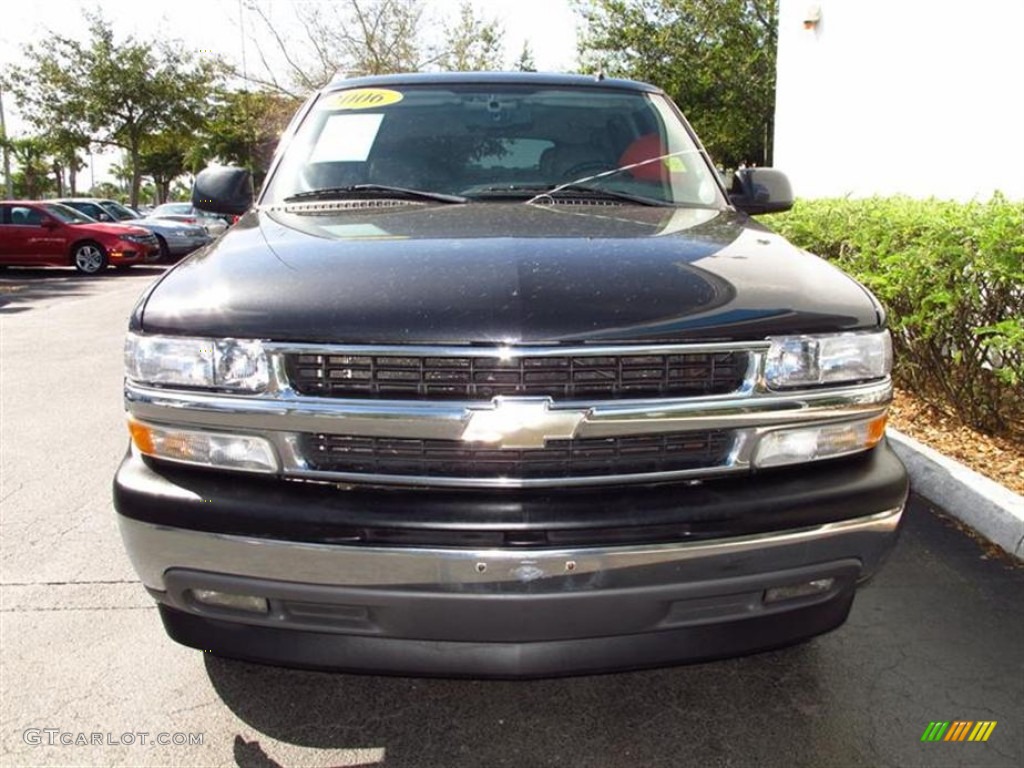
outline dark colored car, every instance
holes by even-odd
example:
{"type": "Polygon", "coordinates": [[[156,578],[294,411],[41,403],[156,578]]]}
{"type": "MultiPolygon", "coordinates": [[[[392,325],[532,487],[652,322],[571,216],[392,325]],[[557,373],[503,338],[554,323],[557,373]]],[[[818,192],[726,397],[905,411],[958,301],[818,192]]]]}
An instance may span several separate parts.
{"type": "Polygon", "coordinates": [[[287,665],[405,674],[520,677],[583,673],[708,659],[786,645],[835,628],[847,618],[856,588],[876,571],[895,543],[908,488],[906,473],[883,437],[891,391],[891,347],[882,307],[861,284],[750,218],[793,205],[788,181],[773,169],[743,169],[727,191],[692,130],[665,94],[649,84],[576,76],[470,73],[376,77],[336,82],[311,98],[288,128],[255,206],[247,171],[218,167],[199,174],[192,196],[196,205],[225,214],[248,213],[213,246],[167,272],[135,306],[126,345],[126,400],[132,444],[114,480],[114,500],[127,549],[172,638],[216,654],[287,665]]]}
{"type": "Polygon", "coordinates": [[[159,252],[156,238],[145,229],[121,224],[98,222],[64,205],[47,201],[2,201],[0,205],[0,264],[23,266],[73,266],[84,274],[98,274],[109,264],[119,268],[125,268],[147,260],[149,254],[159,252]]]}

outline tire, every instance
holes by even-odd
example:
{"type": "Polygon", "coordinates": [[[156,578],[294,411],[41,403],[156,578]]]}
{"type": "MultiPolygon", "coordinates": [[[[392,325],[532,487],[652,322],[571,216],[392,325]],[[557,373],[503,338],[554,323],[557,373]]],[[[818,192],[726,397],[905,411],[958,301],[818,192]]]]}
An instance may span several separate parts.
{"type": "Polygon", "coordinates": [[[72,263],[79,272],[88,275],[95,275],[101,273],[106,267],[108,263],[107,253],[103,247],[94,241],[84,241],[73,245],[71,256],[72,263]]]}
{"type": "Polygon", "coordinates": [[[148,254],[145,259],[145,263],[152,263],[165,262],[169,260],[170,252],[165,238],[160,235],[155,235],[158,241],[159,247],[159,252],[148,254]]]}

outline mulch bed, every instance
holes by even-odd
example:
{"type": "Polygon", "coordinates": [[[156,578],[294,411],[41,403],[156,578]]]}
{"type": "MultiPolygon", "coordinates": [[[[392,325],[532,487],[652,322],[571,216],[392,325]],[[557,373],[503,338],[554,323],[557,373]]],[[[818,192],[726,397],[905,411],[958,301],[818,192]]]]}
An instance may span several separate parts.
{"type": "Polygon", "coordinates": [[[1024,494],[1024,441],[1012,438],[991,436],[966,426],[955,416],[917,398],[904,390],[897,389],[890,413],[890,425],[949,457],[957,460],[979,473],[1020,494],[1024,494]]]}

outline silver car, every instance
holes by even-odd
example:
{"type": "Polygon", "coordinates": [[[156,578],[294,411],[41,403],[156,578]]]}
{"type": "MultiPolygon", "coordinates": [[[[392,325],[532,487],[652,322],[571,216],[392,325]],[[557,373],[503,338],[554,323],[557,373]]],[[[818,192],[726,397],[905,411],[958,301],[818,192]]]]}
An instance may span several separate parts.
{"type": "Polygon", "coordinates": [[[182,221],[202,225],[211,236],[218,237],[229,228],[229,223],[221,216],[195,208],[189,203],[166,203],[159,206],[150,214],[150,218],[156,218],[182,221]]]}

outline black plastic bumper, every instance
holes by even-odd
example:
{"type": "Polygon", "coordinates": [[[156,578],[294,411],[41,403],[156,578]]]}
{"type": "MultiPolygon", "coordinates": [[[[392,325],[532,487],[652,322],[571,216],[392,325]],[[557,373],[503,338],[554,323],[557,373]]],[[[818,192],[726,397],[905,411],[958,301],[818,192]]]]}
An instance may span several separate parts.
{"type": "Polygon", "coordinates": [[[906,470],[885,442],[863,456],[768,472],[710,480],[698,485],[679,483],[566,490],[445,491],[421,489],[347,488],[159,464],[128,454],[114,480],[114,503],[119,514],[133,520],[193,530],[292,541],[384,546],[527,547],[591,546],[716,539],[825,524],[900,506],[908,493],[906,470]]]}
{"type": "Polygon", "coordinates": [[[513,642],[460,642],[349,635],[252,626],[195,615],[161,605],[160,614],[169,637],[182,644],[224,656],[275,665],[365,673],[449,677],[500,678],[529,678],[566,676],[662,666],[736,656],[786,646],[836,628],[846,620],[855,593],[852,584],[823,603],[802,606],[792,610],[729,623],[712,623],[640,634],[523,643],[513,642]]]}

